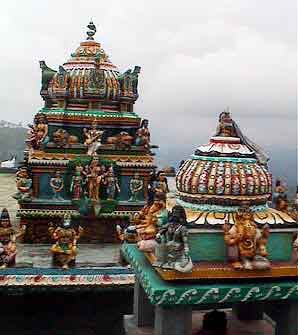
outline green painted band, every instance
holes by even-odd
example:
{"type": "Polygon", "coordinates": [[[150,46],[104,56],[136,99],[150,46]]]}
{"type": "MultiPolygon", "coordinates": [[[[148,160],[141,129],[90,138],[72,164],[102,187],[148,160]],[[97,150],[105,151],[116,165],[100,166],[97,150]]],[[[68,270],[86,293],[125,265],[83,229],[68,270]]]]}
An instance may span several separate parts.
{"type": "MultiPolygon", "coordinates": [[[[180,199],[176,199],[177,203],[186,208],[188,208],[195,211],[216,212],[227,213],[236,212],[239,210],[240,206],[223,206],[219,205],[203,204],[195,204],[189,203],[180,199]]],[[[251,211],[254,212],[260,212],[267,211],[268,209],[268,205],[253,205],[255,206],[250,206],[251,211]]]]}
{"type": "Polygon", "coordinates": [[[226,162],[245,163],[256,163],[257,161],[256,159],[250,158],[244,158],[226,157],[221,157],[203,156],[199,156],[194,154],[190,157],[194,160],[212,161],[217,162],[226,162]]]}

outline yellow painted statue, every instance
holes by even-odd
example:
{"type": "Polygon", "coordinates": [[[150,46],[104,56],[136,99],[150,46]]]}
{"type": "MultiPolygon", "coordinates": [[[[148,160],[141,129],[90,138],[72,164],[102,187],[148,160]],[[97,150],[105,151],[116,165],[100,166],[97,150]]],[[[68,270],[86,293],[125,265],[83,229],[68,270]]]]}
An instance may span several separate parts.
{"type": "Polygon", "coordinates": [[[73,228],[71,226],[71,219],[70,215],[66,214],[64,218],[63,227],[54,227],[50,224],[49,231],[51,237],[57,242],[51,246],[51,251],[53,258],[53,263],[63,268],[63,269],[67,269],[75,264],[75,261],[77,253],[77,242],[83,232],[83,228],[79,227],[78,232],[73,228]]]}

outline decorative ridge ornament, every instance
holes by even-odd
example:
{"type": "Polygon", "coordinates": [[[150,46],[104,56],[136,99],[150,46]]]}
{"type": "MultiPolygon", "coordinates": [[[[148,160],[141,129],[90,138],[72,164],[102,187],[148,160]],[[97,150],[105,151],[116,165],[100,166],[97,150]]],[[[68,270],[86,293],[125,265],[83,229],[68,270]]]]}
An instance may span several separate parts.
{"type": "Polygon", "coordinates": [[[94,36],[97,30],[96,31],[96,26],[94,24],[92,20],[91,20],[87,26],[87,28],[90,30],[86,32],[87,36],[89,36],[85,39],[90,40],[94,40],[93,36],[94,36]]]}

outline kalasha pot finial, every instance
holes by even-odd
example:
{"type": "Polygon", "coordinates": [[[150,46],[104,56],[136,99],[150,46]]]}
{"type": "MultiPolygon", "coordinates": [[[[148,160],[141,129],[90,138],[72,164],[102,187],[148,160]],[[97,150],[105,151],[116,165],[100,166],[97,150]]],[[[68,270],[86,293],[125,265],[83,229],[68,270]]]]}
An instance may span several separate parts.
{"type": "Polygon", "coordinates": [[[87,26],[87,28],[90,30],[86,32],[88,36],[87,39],[88,40],[94,40],[93,36],[94,36],[97,30],[96,31],[96,26],[94,24],[92,20],[91,20],[87,26]]]}

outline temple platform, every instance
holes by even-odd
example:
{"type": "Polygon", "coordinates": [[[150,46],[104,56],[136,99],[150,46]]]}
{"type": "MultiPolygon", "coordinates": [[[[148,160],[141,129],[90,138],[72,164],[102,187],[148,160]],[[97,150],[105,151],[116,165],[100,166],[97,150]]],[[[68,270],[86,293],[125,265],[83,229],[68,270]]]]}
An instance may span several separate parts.
{"type": "MultiPolygon", "coordinates": [[[[298,274],[298,270],[297,265],[284,262],[275,262],[271,264],[271,269],[262,271],[252,270],[234,270],[229,264],[225,264],[212,262],[196,262],[194,265],[191,273],[184,273],[178,272],[174,270],[163,269],[155,267],[155,269],[161,277],[163,279],[167,281],[182,280],[198,280],[227,279],[251,279],[282,278],[280,277],[286,278],[290,277],[297,278],[298,274]]],[[[154,254],[146,253],[146,256],[152,265],[157,260],[154,254]]]]}

